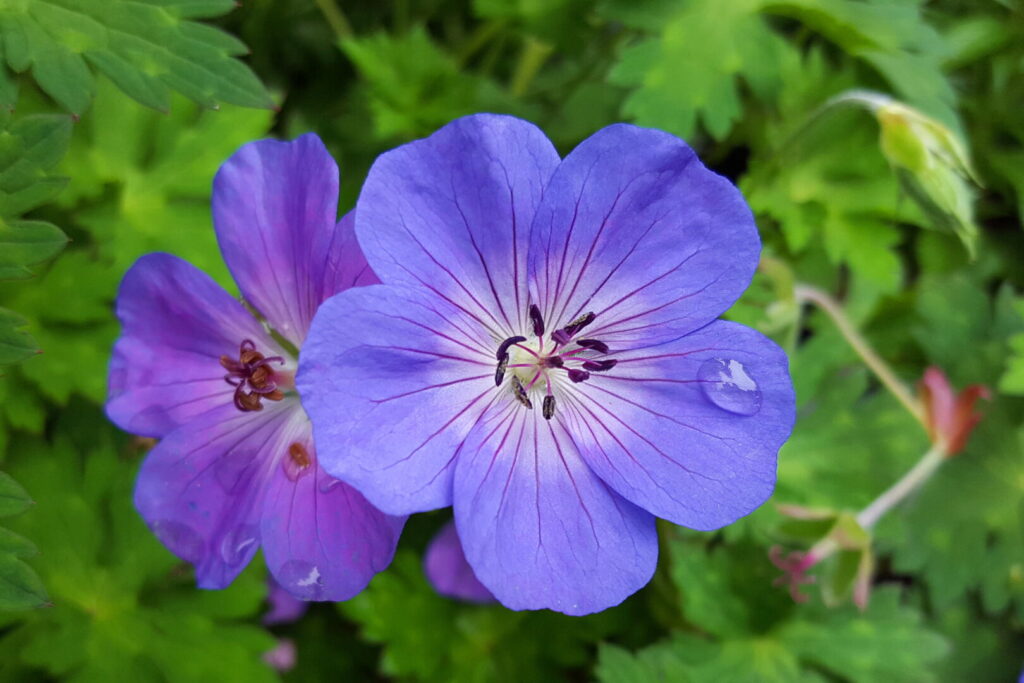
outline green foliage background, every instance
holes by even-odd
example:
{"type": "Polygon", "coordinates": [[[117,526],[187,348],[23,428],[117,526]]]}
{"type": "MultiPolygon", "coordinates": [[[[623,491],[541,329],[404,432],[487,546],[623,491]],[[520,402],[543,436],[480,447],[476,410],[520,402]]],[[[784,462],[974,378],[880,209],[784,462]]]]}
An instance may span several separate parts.
{"type": "Polygon", "coordinates": [[[0,523],[0,680],[147,681],[379,680],[438,681],[1015,681],[1024,662],[1024,152],[1024,4],[1018,0],[352,0],[173,0],[0,0],[0,523]],[[771,333],[790,350],[800,413],[793,437],[781,454],[776,502],[857,511],[875,498],[928,449],[928,436],[866,369],[826,316],[796,304],[792,279],[830,291],[904,382],[914,384],[929,364],[943,368],[956,386],[984,382],[996,392],[967,448],[875,529],[875,590],[864,612],[847,602],[826,606],[814,585],[799,605],[780,587],[767,550],[786,541],[773,503],[724,531],[706,534],[663,525],[661,563],[653,583],[620,606],[584,619],[454,603],[433,593],[421,572],[422,551],[448,512],[417,516],[408,526],[393,566],[348,604],[315,606],[296,624],[264,628],[265,571],[258,560],[225,592],[197,591],[188,570],[150,536],[129,502],[133,477],[148,444],[110,427],[102,415],[107,358],[118,329],[111,308],[119,278],[138,255],[157,249],[181,255],[231,287],[216,247],[209,214],[210,181],[219,164],[247,140],[317,131],[343,167],[343,209],[349,208],[375,155],[478,110],[513,113],[538,123],[564,152],[603,125],[622,120],[662,128],[687,139],[711,167],[737,181],[756,212],[766,251],[781,271],[763,271],[730,316],[771,333]],[[868,109],[832,99],[855,88],[885,93],[929,116],[964,142],[978,179],[909,166],[868,109]],[[281,675],[261,659],[283,637],[297,644],[297,666],[281,675]]]}

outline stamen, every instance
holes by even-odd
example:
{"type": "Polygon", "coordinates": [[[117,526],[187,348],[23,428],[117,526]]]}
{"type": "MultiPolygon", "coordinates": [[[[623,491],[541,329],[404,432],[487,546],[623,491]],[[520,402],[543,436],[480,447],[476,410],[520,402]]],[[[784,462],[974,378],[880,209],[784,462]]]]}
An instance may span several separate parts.
{"type": "Polygon", "coordinates": [[[240,411],[245,412],[260,411],[263,407],[260,400],[261,398],[259,395],[251,393],[245,393],[240,386],[234,393],[233,400],[234,404],[240,411]]]}
{"type": "Polygon", "coordinates": [[[234,387],[233,404],[241,411],[246,412],[262,410],[262,399],[277,401],[283,400],[285,396],[279,389],[276,380],[280,379],[269,364],[273,363],[284,364],[286,360],[279,356],[265,357],[257,350],[253,341],[245,338],[239,346],[239,358],[235,360],[225,355],[219,358],[220,365],[229,372],[224,377],[225,382],[234,387]]]}
{"type": "Polygon", "coordinates": [[[609,360],[593,361],[590,360],[584,361],[582,365],[584,369],[595,372],[600,372],[609,370],[616,366],[618,361],[614,359],[607,359],[609,360]]]}
{"type": "Polygon", "coordinates": [[[501,361],[504,356],[507,356],[508,349],[513,345],[521,342],[526,341],[526,337],[520,336],[515,336],[502,341],[497,350],[496,357],[497,360],[501,361]]]}
{"type": "Polygon", "coordinates": [[[508,353],[505,353],[503,357],[499,360],[495,376],[495,380],[496,386],[500,386],[502,382],[508,365],[509,357],[508,353]]]}
{"type": "Polygon", "coordinates": [[[574,335],[591,323],[596,319],[596,314],[592,312],[588,312],[574,320],[563,328],[555,331],[551,336],[554,341],[560,345],[564,345],[568,343],[574,335]]]}
{"type": "Polygon", "coordinates": [[[610,351],[608,345],[601,341],[594,339],[576,339],[576,344],[582,347],[606,354],[610,351]]]}
{"type": "Polygon", "coordinates": [[[565,329],[571,337],[593,322],[596,318],[596,314],[592,312],[587,312],[567,325],[565,329]]]}
{"type": "Polygon", "coordinates": [[[580,383],[585,381],[590,378],[590,373],[586,371],[577,369],[571,369],[567,371],[570,380],[575,383],[580,383]]]}
{"type": "Polygon", "coordinates": [[[527,392],[518,377],[513,376],[512,383],[513,394],[520,403],[528,409],[532,409],[532,403],[528,396],[527,392]]]}
{"type": "Polygon", "coordinates": [[[544,334],[545,326],[539,307],[535,304],[531,304],[529,311],[529,315],[535,336],[540,337],[544,334]]]}
{"type": "Polygon", "coordinates": [[[542,408],[542,413],[544,418],[549,420],[553,417],[555,409],[555,397],[549,394],[544,397],[542,408]]]}
{"type": "Polygon", "coordinates": [[[564,366],[564,360],[559,356],[552,356],[544,358],[543,363],[544,367],[551,368],[560,368],[564,366]]]}

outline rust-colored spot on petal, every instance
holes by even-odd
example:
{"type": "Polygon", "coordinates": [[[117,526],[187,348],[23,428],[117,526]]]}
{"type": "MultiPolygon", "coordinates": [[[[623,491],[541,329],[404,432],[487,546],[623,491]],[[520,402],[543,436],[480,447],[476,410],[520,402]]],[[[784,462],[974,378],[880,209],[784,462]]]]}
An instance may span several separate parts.
{"type": "Polygon", "coordinates": [[[312,464],[312,460],[305,446],[300,443],[296,442],[290,445],[288,451],[289,458],[296,467],[303,468],[309,467],[312,464]]]}

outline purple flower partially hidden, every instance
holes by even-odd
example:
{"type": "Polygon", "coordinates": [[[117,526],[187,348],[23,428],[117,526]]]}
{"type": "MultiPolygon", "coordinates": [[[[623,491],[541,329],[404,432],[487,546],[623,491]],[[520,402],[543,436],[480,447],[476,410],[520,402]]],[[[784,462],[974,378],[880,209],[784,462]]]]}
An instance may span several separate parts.
{"type": "Polygon", "coordinates": [[[309,603],[296,598],[289,592],[280,586],[273,578],[268,577],[268,600],[271,608],[262,616],[262,622],[269,626],[290,623],[302,618],[308,609],[309,603]]]}
{"type": "Polygon", "coordinates": [[[731,182],[707,170],[683,141],[663,132],[621,124],[602,129],[561,160],[542,132],[527,122],[506,116],[478,115],[456,120],[433,135],[381,155],[368,175],[357,205],[356,232],[368,261],[384,284],[342,292],[317,311],[296,380],[320,443],[324,468],[354,485],[383,510],[401,515],[453,505],[459,539],[477,578],[507,607],[585,614],[615,605],[647,583],[657,565],[655,515],[695,529],[717,529],[756,509],[774,490],[777,453],[794,423],[794,397],[785,354],[766,337],[742,325],[715,320],[749,286],[761,249],[751,212],[731,182]]]}
{"type": "Polygon", "coordinates": [[[377,282],[355,240],[351,213],[337,224],[338,168],[316,135],[306,135],[292,142],[260,141],[243,146],[218,172],[213,189],[214,224],[223,255],[250,308],[259,312],[265,323],[195,267],[169,254],[150,254],[139,259],[126,274],[119,291],[116,312],[124,327],[110,363],[108,416],[125,431],[162,440],[148,455],[138,476],[134,498],[137,509],[160,540],[177,556],[195,565],[198,586],[212,589],[227,587],[262,545],[270,571],[280,585],[301,600],[344,600],[356,594],[390,562],[405,518],[386,515],[369,504],[359,492],[322,470],[310,424],[293,386],[297,360],[287,347],[301,348],[317,306],[326,298],[349,287],[377,282]]]}
{"type": "Polygon", "coordinates": [[[424,559],[424,568],[428,579],[437,592],[442,595],[471,602],[494,602],[494,596],[476,577],[466,559],[454,523],[449,521],[438,533],[430,543],[424,559]]]}

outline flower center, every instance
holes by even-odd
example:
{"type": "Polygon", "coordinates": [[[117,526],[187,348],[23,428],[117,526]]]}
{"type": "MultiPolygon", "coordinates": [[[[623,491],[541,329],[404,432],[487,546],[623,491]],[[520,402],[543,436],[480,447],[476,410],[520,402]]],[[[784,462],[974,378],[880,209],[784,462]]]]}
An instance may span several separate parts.
{"type": "Polygon", "coordinates": [[[241,342],[237,361],[226,355],[220,356],[220,364],[228,371],[224,378],[227,383],[235,387],[234,404],[239,410],[245,412],[262,410],[262,400],[281,401],[285,394],[279,389],[290,379],[287,374],[274,370],[271,364],[284,365],[285,359],[279,356],[266,357],[257,351],[253,341],[246,339],[241,342]]]}
{"type": "Polygon", "coordinates": [[[616,359],[600,358],[609,353],[608,345],[596,339],[578,337],[582,330],[597,318],[591,311],[552,333],[549,339],[544,338],[545,326],[539,307],[531,304],[529,312],[534,340],[530,341],[526,336],[515,336],[502,341],[496,352],[497,366],[494,383],[499,387],[509,375],[512,397],[527,409],[533,409],[531,394],[543,391],[542,412],[545,419],[551,419],[555,411],[556,401],[554,389],[566,379],[575,384],[589,380],[591,373],[611,370],[617,363],[616,359]]]}

